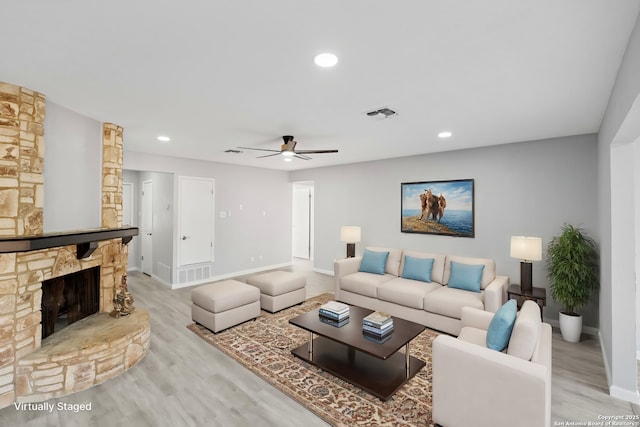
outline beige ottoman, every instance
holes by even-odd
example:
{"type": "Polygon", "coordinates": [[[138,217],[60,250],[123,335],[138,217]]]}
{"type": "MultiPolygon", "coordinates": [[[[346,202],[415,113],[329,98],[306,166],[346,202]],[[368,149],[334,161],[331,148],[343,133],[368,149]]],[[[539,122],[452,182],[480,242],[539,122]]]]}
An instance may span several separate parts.
{"type": "Polygon", "coordinates": [[[257,288],[234,280],[227,280],[205,285],[192,290],[192,319],[216,333],[220,331],[260,316],[260,293],[257,288]]]}
{"type": "Polygon", "coordinates": [[[254,276],[247,279],[247,283],[260,289],[260,302],[262,309],[273,313],[297,304],[304,302],[306,297],[306,280],[305,276],[297,273],[282,271],[275,271],[254,276]]]}

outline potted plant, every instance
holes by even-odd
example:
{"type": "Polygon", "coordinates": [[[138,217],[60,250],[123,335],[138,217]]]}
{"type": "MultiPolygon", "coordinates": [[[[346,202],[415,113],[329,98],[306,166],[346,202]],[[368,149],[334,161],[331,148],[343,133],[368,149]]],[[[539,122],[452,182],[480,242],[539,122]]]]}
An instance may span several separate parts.
{"type": "Polygon", "coordinates": [[[576,312],[589,302],[592,291],[598,288],[599,283],[598,270],[598,254],[596,242],[585,233],[583,229],[565,224],[560,235],[553,238],[548,246],[546,260],[552,298],[562,304],[564,310],[560,312],[559,323],[563,339],[569,342],[579,342],[582,329],[582,316],[576,312]]]}

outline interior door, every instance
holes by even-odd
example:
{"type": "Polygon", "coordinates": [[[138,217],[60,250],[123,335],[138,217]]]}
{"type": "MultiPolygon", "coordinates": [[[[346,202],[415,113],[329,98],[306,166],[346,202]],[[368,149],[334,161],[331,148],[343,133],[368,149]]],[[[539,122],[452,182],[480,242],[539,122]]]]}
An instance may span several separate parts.
{"type": "Polygon", "coordinates": [[[141,253],[141,266],[142,272],[150,276],[152,275],[152,258],[153,238],[152,234],[153,228],[153,185],[152,181],[143,181],[142,191],[141,206],[142,214],[140,230],[142,236],[141,253]]]}
{"type": "Polygon", "coordinates": [[[214,249],[213,245],[214,229],[214,180],[209,178],[186,177],[182,176],[179,179],[179,266],[213,261],[214,249]]]}
{"type": "Polygon", "coordinates": [[[294,186],[293,191],[293,199],[292,204],[293,208],[292,223],[292,253],[293,257],[306,259],[310,259],[310,247],[311,243],[310,238],[311,192],[309,187],[300,187],[294,186]]]}

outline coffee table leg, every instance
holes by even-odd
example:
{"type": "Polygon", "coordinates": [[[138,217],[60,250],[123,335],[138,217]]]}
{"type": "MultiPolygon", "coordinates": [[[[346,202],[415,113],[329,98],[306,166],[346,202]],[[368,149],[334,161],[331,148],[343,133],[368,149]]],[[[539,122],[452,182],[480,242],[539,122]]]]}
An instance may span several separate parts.
{"type": "Polygon", "coordinates": [[[310,332],[310,337],[308,345],[308,348],[309,360],[313,360],[313,342],[314,336],[313,332],[310,332]]]}
{"type": "Polygon", "coordinates": [[[410,374],[410,360],[409,347],[409,343],[407,343],[405,347],[405,369],[406,377],[409,378],[410,374]]]}

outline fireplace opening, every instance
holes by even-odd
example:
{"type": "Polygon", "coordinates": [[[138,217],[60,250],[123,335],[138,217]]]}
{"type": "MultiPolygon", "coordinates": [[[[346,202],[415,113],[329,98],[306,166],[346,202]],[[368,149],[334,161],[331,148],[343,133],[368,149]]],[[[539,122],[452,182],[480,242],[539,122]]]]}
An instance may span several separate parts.
{"type": "Polygon", "coordinates": [[[41,305],[42,315],[42,335],[43,339],[73,323],[99,311],[100,267],[95,267],[45,281],[42,285],[42,301],[41,305]]]}

